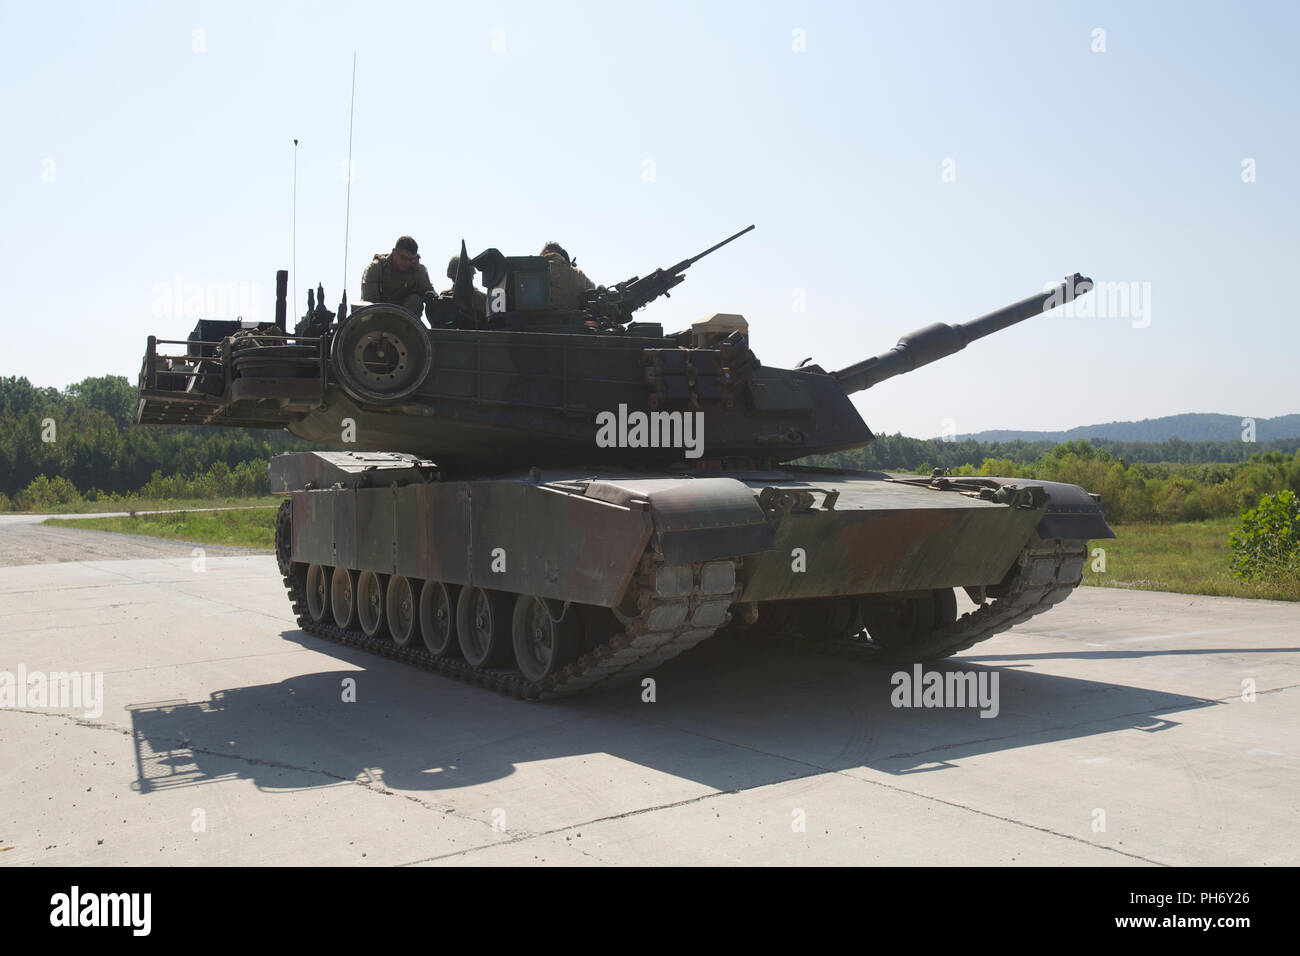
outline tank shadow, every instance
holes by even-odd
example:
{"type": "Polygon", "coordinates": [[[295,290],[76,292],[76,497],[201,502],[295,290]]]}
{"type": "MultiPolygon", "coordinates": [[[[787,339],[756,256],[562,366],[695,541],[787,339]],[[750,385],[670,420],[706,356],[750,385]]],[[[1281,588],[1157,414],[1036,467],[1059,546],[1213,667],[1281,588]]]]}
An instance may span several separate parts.
{"type": "Polygon", "coordinates": [[[975,652],[964,658],[974,663],[995,664],[1002,661],[1091,660],[1118,660],[1151,657],[1199,656],[1206,655],[1268,653],[1300,653],[1300,647],[1232,647],[1228,648],[1185,648],[1163,649],[1121,650],[1116,649],[1084,650],[1013,655],[983,654],[975,652]]]}
{"type": "Polygon", "coordinates": [[[299,675],[277,683],[221,690],[205,701],[166,701],[130,707],[137,756],[137,791],[146,792],[241,777],[271,791],[358,783],[414,792],[446,791],[506,778],[521,764],[599,753],[720,790],[738,791],[806,775],[866,767],[901,775],[942,770],[974,755],[1130,729],[1159,732],[1178,725],[1169,715],[1215,705],[1218,701],[1148,689],[1044,674],[957,658],[924,671],[960,675],[987,692],[983,702],[973,693],[963,706],[927,706],[918,689],[903,694],[898,674],[909,670],[720,637],[653,671],[653,689],[635,683],[543,705],[518,701],[291,630],[282,636],[349,665],[349,669],[299,675]]]}

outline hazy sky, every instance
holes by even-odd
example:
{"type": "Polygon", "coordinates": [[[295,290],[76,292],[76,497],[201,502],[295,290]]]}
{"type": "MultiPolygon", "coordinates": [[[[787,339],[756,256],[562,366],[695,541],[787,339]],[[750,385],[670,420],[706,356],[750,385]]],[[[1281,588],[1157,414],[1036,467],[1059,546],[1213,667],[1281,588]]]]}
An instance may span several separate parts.
{"type": "Polygon", "coordinates": [[[995,428],[1051,428],[1202,410],[1265,417],[1300,411],[1295,330],[1300,256],[1299,9],[1296,4],[639,2],[621,3],[0,4],[0,244],[0,373],[60,387],[93,374],[137,375],[146,334],[182,338],[207,308],[271,318],[275,271],[292,263],[293,138],[298,137],[297,315],[317,280],[336,303],[343,272],[348,106],[353,51],[358,61],[348,295],[357,299],[363,265],[402,233],[415,235],[436,282],[458,244],[531,255],[558,238],[596,282],[613,282],[686,257],[753,221],[758,229],[695,267],[684,285],[640,314],[674,329],[716,311],[747,316],[753,349],[767,365],[791,366],[807,356],[831,370],[892,347],[900,334],[935,321],[966,322],[1077,270],[1110,285],[1108,315],[1043,315],[856,399],[873,429],[921,436],[995,428]]]}

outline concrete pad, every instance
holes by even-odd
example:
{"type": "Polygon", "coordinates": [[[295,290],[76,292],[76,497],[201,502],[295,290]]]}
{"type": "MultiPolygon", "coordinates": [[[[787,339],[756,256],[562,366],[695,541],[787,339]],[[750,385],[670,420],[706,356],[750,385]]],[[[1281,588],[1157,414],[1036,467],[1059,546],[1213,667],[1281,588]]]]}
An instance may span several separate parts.
{"type": "Polygon", "coordinates": [[[81,561],[0,568],[0,670],[102,672],[102,714],[88,717],[87,707],[16,706],[0,709],[0,861],[11,864],[680,864],[1294,864],[1300,860],[1298,661],[1300,605],[1085,588],[1053,610],[930,670],[998,676],[997,717],[981,718],[976,707],[893,707],[893,668],[797,648],[716,638],[656,670],[653,704],[636,684],[552,704],[523,703],[305,635],[295,626],[272,556],[208,556],[197,571],[187,550],[179,556],[117,561],[81,561]]]}

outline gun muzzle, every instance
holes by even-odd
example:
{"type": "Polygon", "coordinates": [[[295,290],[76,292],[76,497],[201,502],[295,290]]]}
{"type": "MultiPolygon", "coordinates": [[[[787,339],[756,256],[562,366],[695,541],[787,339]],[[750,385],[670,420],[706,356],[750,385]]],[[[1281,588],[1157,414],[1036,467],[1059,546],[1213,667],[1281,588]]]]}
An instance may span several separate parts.
{"type": "Polygon", "coordinates": [[[1092,290],[1092,280],[1076,273],[1057,286],[966,323],[953,325],[936,323],[903,336],[895,347],[887,352],[832,373],[847,394],[869,388],[884,380],[910,371],[960,351],[971,342],[1063,304],[1092,290]]]}

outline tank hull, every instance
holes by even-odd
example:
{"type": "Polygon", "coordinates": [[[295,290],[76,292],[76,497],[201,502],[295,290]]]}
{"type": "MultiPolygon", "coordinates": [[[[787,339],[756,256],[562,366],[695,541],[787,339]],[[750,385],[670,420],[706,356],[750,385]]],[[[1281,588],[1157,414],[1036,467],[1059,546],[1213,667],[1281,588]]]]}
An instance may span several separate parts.
{"type": "MultiPolygon", "coordinates": [[[[506,658],[487,668],[431,657],[443,672],[491,678],[525,697],[560,696],[587,688],[584,667],[599,666],[602,649],[612,637],[651,642],[617,669],[620,679],[634,677],[728,625],[740,632],[792,610],[850,611],[831,637],[850,637],[862,627],[859,606],[886,607],[963,587],[976,594],[1006,586],[1026,564],[1026,554],[1038,555],[1035,603],[1056,603],[1080,582],[1084,539],[1111,535],[1095,503],[1075,487],[999,479],[937,484],[907,476],[806,469],[687,474],[671,471],[540,471],[498,474],[469,480],[441,480],[430,464],[413,455],[358,453],[281,454],[271,462],[272,489],[286,495],[279,552],[292,598],[312,571],[317,581],[339,569],[375,576],[372,591],[397,585],[415,596],[426,586],[478,595],[502,608],[537,600],[562,622],[570,613],[590,623],[571,688],[553,674],[532,681],[506,658]]],[[[363,636],[309,613],[303,625],[345,641],[363,636]]],[[[942,657],[921,640],[914,645],[942,657]]]]}

